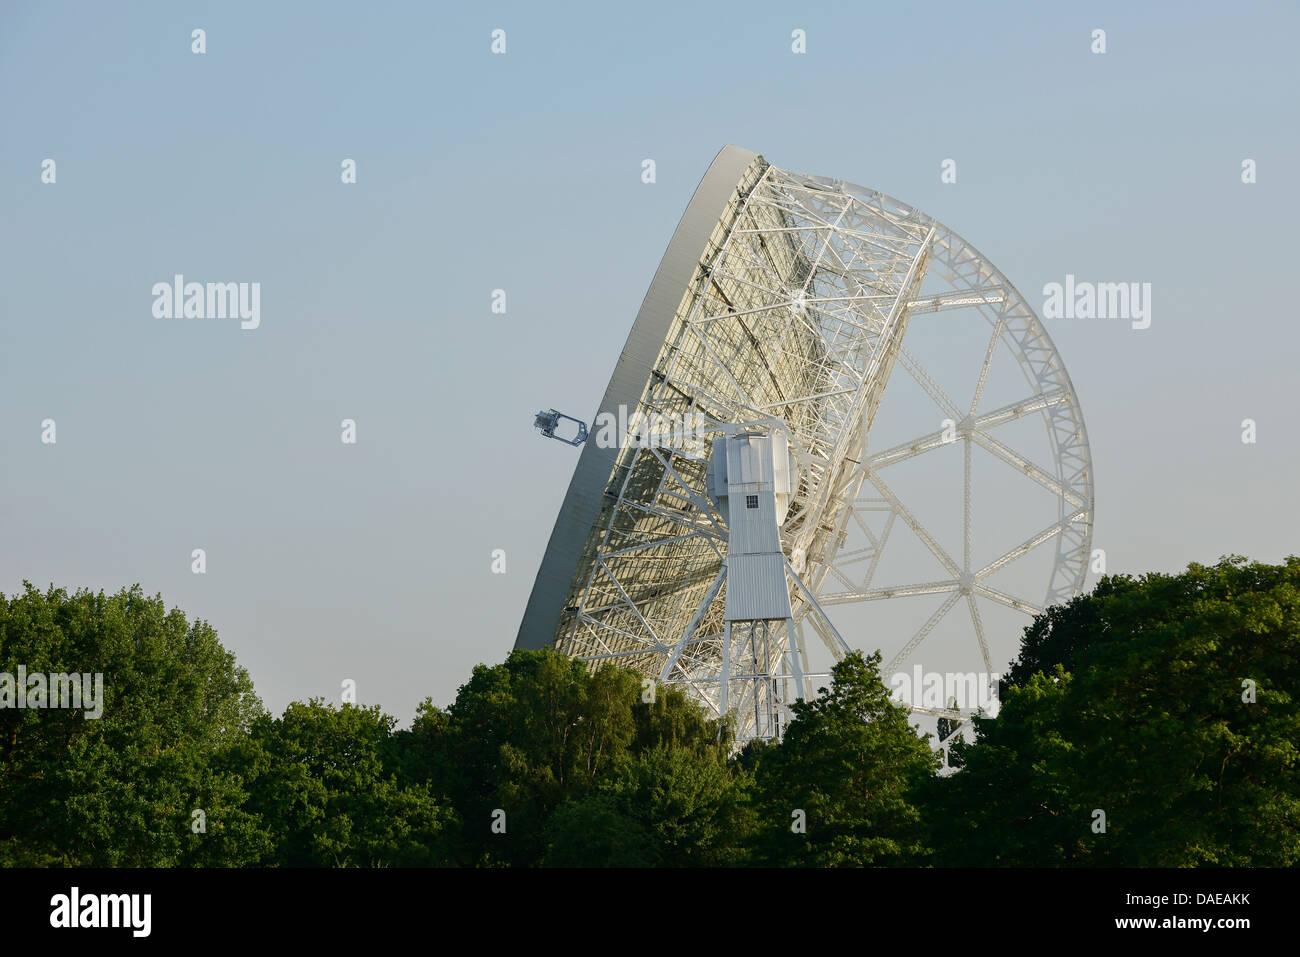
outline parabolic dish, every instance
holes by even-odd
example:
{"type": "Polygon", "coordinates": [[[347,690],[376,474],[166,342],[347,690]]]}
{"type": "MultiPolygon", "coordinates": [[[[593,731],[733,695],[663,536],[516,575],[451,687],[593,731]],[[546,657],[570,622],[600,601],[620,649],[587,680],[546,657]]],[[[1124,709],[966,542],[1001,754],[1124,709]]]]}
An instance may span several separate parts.
{"type": "MultiPolygon", "coordinates": [[[[1092,469],[1086,433],[1073,386],[1043,324],[1010,282],[967,242],[931,217],[888,196],[837,180],[786,172],[747,150],[728,145],[711,164],[671,239],[615,368],[557,518],[517,636],[516,648],[553,647],[593,664],[612,662],[687,689],[718,713],[724,603],[715,586],[728,549],[725,519],[709,499],[705,479],[712,438],[728,425],[767,423],[787,432],[798,472],[780,541],[797,579],[789,585],[796,645],[766,669],[786,702],[813,693],[819,672],[804,636],[809,629],[823,639],[822,663],[844,652],[836,630],[854,647],[884,650],[883,674],[924,663],[926,670],[999,672],[1013,654],[1026,617],[1079,593],[1089,567],[1093,506],[1092,469]],[[655,423],[648,443],[600,425],[655,423]],[[972,521],[972,486],[984,517],[972,521]],[[803,667],[780,666],[796,653],[803,667]]],[[[921,713],[958,718],[975,710],[974,702],[913,703],[921,713]]]]}

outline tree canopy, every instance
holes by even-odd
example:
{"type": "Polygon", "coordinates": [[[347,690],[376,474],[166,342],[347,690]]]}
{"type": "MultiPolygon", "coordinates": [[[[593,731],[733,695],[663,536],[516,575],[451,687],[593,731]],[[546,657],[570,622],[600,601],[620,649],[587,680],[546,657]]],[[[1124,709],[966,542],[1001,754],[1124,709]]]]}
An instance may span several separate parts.
{"type": "Polygon", "coordinates": [[[293,701],[278,717],[264,711],[248,676],[210,627],[133,588],[110,594],[31,587],[0,600],[0,866],[526,866],[719,867],[732,866],[1297,866],[1300,853],[1300,558],[1271,566],[1234,557],[1174,574],[1117,575],[1033,620],[1002,683],[998,715],[971,720],[972,741],[950,743],[947,768],[880,680],[880,653],[846,655],[814,697],[797,703],[782,740],[733,747],[733,725],[710,717],[683,693],[614,666],[593,669],[552,650],[511,652],[500,664],[478,666],[445,709],[425,699],[408,729],[377,706],[293,701]],[[101,674],[98,698],[56,707],[15,707],[20,675],[101,674]]]}
{"type": "Polygon", "coordinates": [[[937,787],[936,801],[951,813],[936,813],[936,842],[950,864],[1166,866],[1290,866],[1300,863],[1300,712],[1300,558],[1273,567],[1232,556],[1212,566],[1194,564],[1179,575],[1109,576],[1090,593],[1040,616],[1026,632],[1023,650],[1009,672],[997,720],[978,719],[975,744],[960,749],[967,767],[937,787]]]}
{"type": "Polygon", "coordinates": [[[20,595],[0,597],[0,673],[102,674],[101,716],[87,719],[86,708],[0,709],[0,865],[143,866],[251,862],[266,842],[256,817],[243,808],[246,796],[239,778],[215,767],[215,758],[244,739],[261,707],[248,674],[221,645],[211,625],[165,609],[161,598],[147,598],[138,587],[111,595],[51,588],[43,593],[28,583],[20,595]],[[191,828],[195,809],[205,812],[207,833],[200,839],[191,828]]]}
{"type": "Polygon", "coordinates": [[[761,862],[774,865],[825,866],[885,866],[923,863],[929,853],[915,792],[938,769],[939,757],[909,722],[909,712],[891,698],[879,675],[880,652],[867,656],[854,652],[833,667],[830,688],[822,688],[815,698],[793,704],[794,718],[779,744],[753,748],[749,757],[754,762],[762,825],[756,840],[761,862]]]}

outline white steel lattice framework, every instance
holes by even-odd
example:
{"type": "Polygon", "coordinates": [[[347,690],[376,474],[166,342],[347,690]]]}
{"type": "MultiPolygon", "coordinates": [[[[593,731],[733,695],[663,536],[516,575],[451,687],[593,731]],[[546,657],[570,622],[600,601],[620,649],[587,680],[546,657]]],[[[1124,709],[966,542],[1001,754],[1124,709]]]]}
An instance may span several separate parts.
{"type": "MultiPolygon", "coordinates": [[[[1032,615],[1081,591],[1090,556],[1093,501],[1091,462],[1085,429],[1070,378],[1037,315],[1001,273],[962,238],[924,213],[882,194],[837,180],[789,173],[746,151],[728,146],[711,167],[661,265],[600,411],[614,414],[620,398],[654,421],[693,424],[703,442],[673,436],[601,450],[589,439],[540,572],[516,646],[550,645],[595,665],[611,661],[688,690],[716,715],[734,709],[740,739],[771,734],[771,723],[748,718],[747,706],[759,698],[782,706],[814,692],[806,644],[815,635],[837,659],[850,649],[821,608],[926,595],[943,600],[881,672],[887,674],[906,661],[951,611],[963,614],[988,673],[996,671],[976,596],[1032,615]],[[780,541],[788,562],[793,628],[769,630],[746,646],[747,665],[737,673],[738,647],[724,647],[723,597],[728,536],[724,514],[710,501],[705,484],[711,437],[736,425],[785,430],[798,474],[780,541]],[[1049,493],[1056,505],[1037,533],[983,565],[972,563],[971,453],[976,445],[1049,493]],[[956,440],[963,445],[962,553],[950,553],[908,507],[905,492],[891,484],[889,468],[956,440]],[[970,357],[973,394],[954,400],[907,347],[909,324],[916,315],[972,309],[987,321],[988,349],[970,357]],[[868,443],[872,423],[892,377],[912,378],[935,405],[935,416],[956,424],[880,450],[868,443]],[[946,571],[937,579],[879,588],[875,583],[898,534],[914,535],[946,571]],[[1049,577],[1034,593],[1012,593],[989,581],[994,574],[1041,548],[1055,550],[1049,577]],[[983,393],[996,349],[1011,352],[1026,386],[1018,400],[987,409],[983,393]],[[998,427],[1029,417],[1042,422],[1052,459],[1032,462],[998,427]]],[[[959,719],[970,711],[916,708],[928,714],[959,719]]]]}

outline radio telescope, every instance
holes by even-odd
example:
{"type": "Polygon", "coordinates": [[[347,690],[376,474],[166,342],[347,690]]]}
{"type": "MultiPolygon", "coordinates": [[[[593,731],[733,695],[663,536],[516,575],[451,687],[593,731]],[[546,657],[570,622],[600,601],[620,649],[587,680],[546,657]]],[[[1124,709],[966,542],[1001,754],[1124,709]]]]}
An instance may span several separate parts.
{"type": "MultiPolygon", "coordinates": [[[[853,648],[883,651],[882,674],[982,672],[985,683],[1010,660],[1029,617],[1080,592],[1089,567],[1093,510],[1092,468],[1084,424],[1071,381],[1039,317],[1000,271],[950,228],[890,196],[838,180],[788,172],[745,150],[728,145],[716,158],[697,189],[658,268],[602,400],[545,552],[516,641],[519,648],[552,647],[591,664],[615,663],[691,693],[713,716],[734,713],[739,741],[782,734],[793,700],[813,695],[826,666],[853,648]]],[[[958,722],[976,710],[976,702],[922,701],[917,695],[913,712],[958,722]]]]}

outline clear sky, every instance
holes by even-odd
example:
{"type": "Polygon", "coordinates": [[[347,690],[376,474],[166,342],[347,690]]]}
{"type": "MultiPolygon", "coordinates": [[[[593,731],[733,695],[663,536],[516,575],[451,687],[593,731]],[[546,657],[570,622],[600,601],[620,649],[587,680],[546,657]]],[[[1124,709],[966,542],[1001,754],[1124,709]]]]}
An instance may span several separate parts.
{"type": "Polygon", "coordinates": [[[650,5],[6,3],[0,10],[0,592],[31,582],[111,590],[134,583],[214,625],[273,709],[316,694],[337,701],[342,680],[405,721],[426,694],[446,705],[473,665],[508,653],[578,450],[539,438],[531,414],[549,406],[590,421],[659,259],[698,181],[721,146],[736,142],[786,169],[841,178],[886,192],[935,216],[973,242],[1040,309],[1043,284],[1078,278],[1152,283],[1152,325],[1061,319],[1046,321],[1074,381],[1091,437],[1097,495],[1095,539],[1114,571],[1174,570],[1231,552],[1273,562],[1300,550],[1295,488],[1300,459],[1294,367],[1300,344],[1292,277],[1300,210],[1296,4],[655,3],[650,5]],[[151,288],[179,273],[194,282],[260,282],[260,326],[155,318],[151,288]],[[356,420],[356,445],[339,441],[343,418],[356,420]],[[807,54],[791,53],[791,30],[806,30],[807,54]],[[506,30],[507,54],[490,53],[494,28],[506,30]],[[1106,30],[1107,53],[1090,53],[1092,30],[1106,30]],[[207,574],[191,574],[193,549],[206,550],[207,574]],[[507,551],[507,574],[490,573],[495,548],[507,551]],[[1244,158],[1256,160],[1258,183],[1241,183],[1244,158]],[[489,310],[495,288],[507,291],[506,315],[489,310]],[[340,182],[343,159],[356,160],[357,183],[340,182]],[[945,158],[957,161],[957,183],[940,183],[945,158]],[[57,443],[42,444],[42,420],[55,419],[57,443]],[[193,29],[206,30],[206,54],[191,52],[193,29]],[[640,181],[644,158],[656,160],[657,182],[640,181]],[[56,160],[56,183],[40,182],[44,159],[56,160]],[[1244,418],[1257,421],[1257,442],[1242,443],[1244,418]]]}

